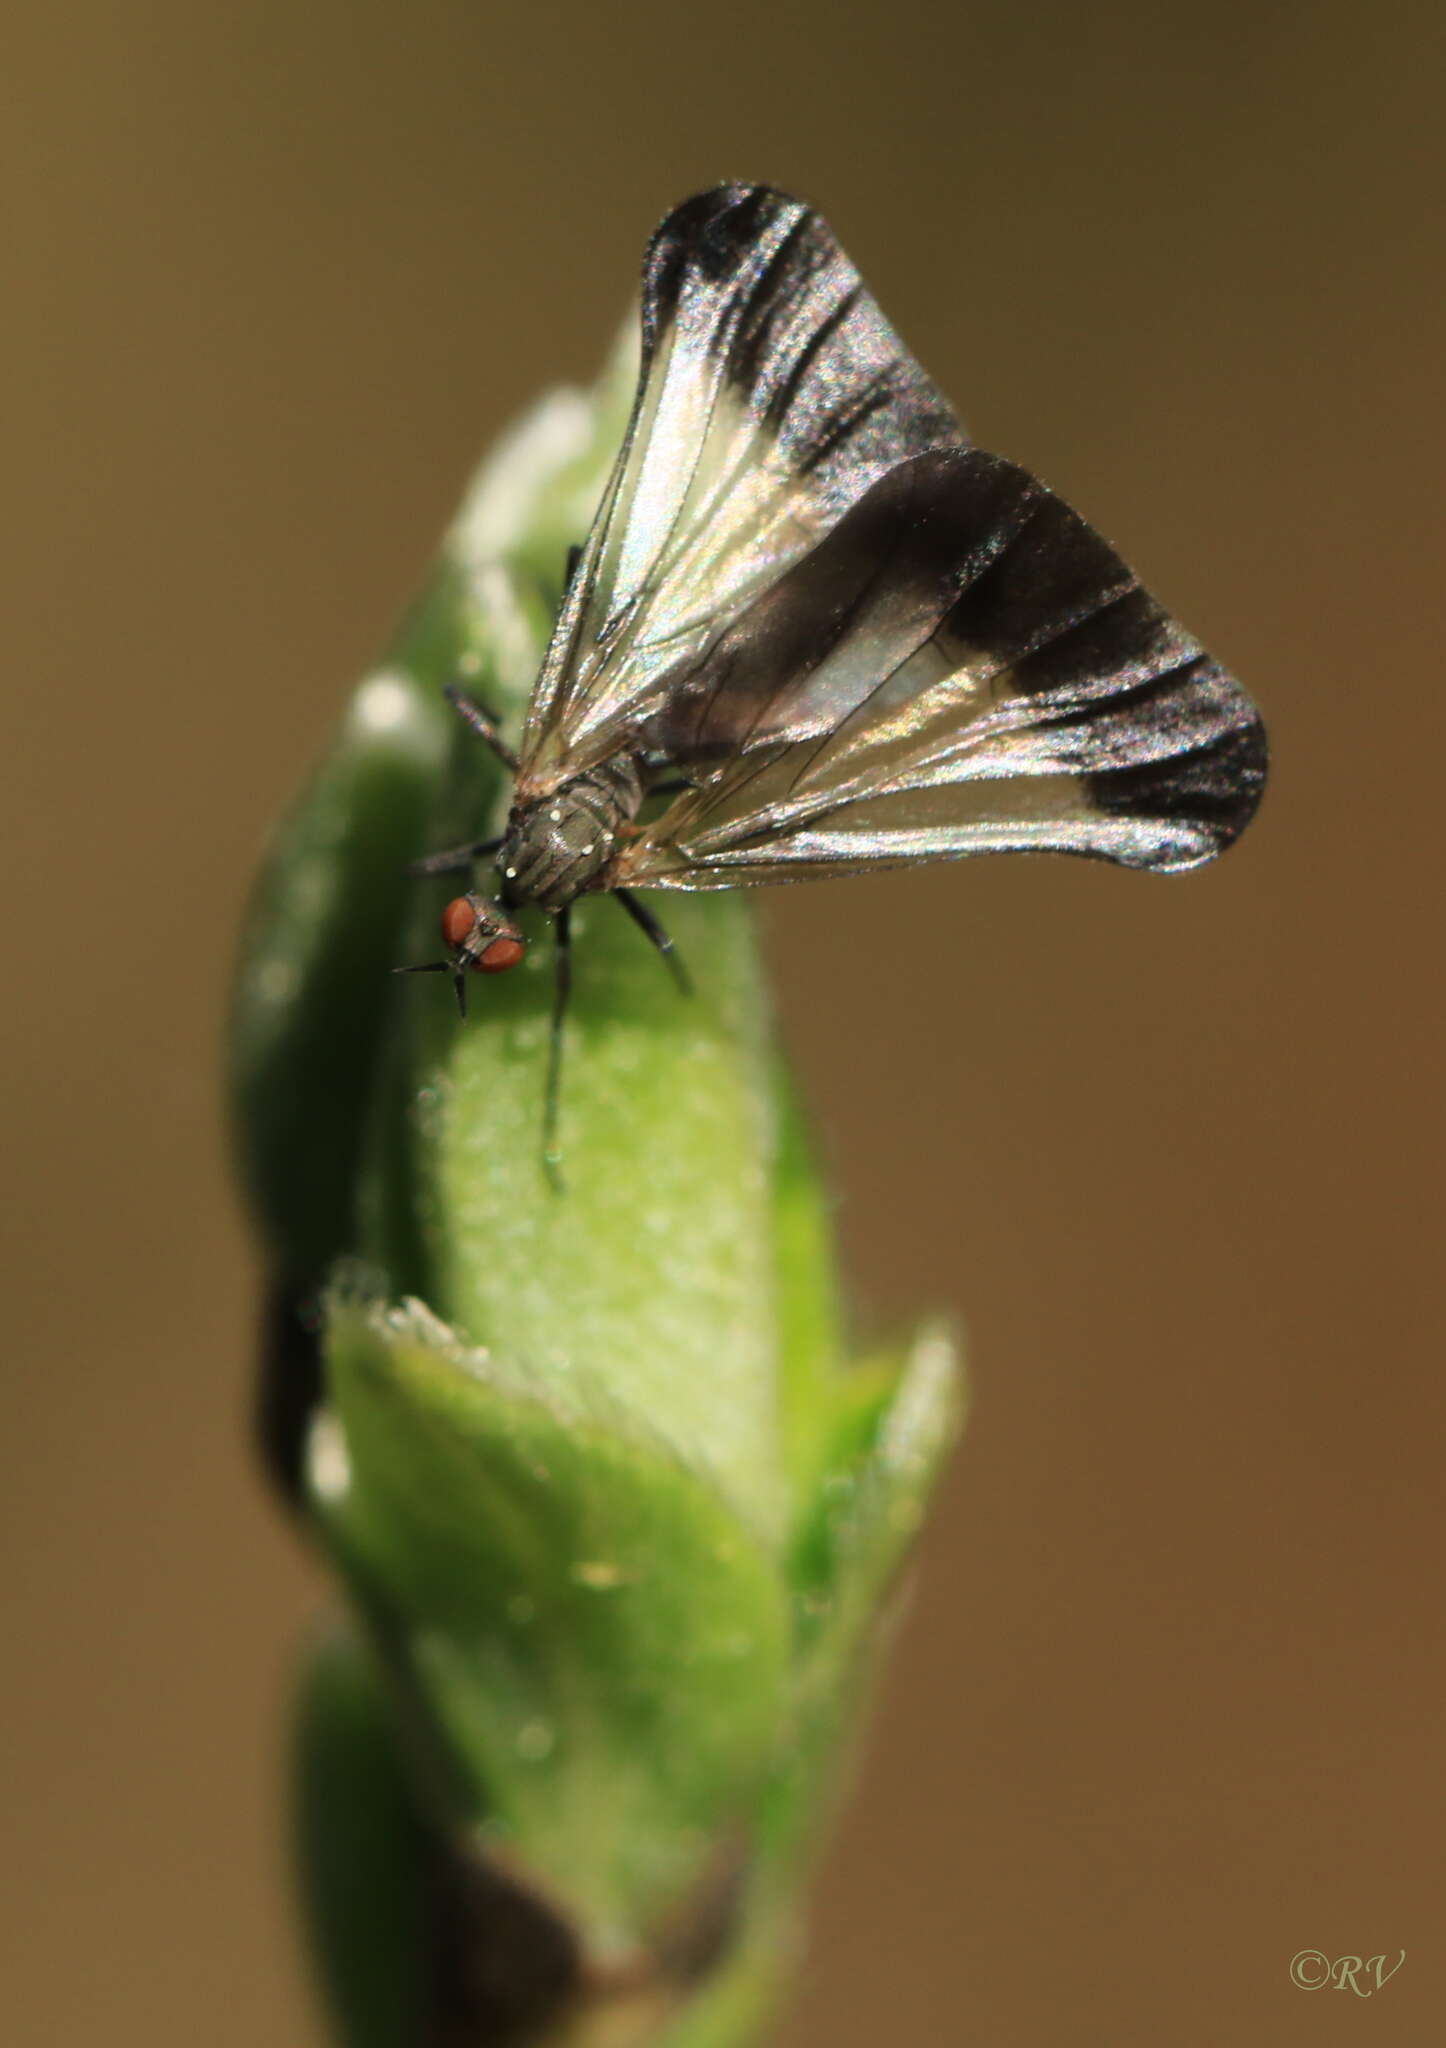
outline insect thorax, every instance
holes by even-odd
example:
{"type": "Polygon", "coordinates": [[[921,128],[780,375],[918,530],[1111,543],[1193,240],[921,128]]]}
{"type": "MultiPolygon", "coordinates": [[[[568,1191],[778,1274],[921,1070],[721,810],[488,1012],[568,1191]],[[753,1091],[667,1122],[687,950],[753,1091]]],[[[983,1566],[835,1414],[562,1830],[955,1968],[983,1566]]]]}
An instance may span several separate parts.
{"type": "Polygon", "coordinates": [[[558,911],[594,884],[616,851],[621,826],[635,818],[643,796],[643,779],[637,759],[621,754],[566,783],[546,798],[514,805],[498,860],[506,904],[535,904],[547,911],[558,911]]]}

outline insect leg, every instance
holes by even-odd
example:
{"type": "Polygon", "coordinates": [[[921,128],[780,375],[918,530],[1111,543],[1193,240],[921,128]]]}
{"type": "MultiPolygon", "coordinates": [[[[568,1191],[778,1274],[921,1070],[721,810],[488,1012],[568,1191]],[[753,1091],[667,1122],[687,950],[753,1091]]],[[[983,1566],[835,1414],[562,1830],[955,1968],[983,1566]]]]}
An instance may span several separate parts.
{"type": "Polygon", "coordinates": [[[676,950],[673,940],[656,916],[634,892],[624,887],[610,892],[659,952],[673,975],[679,989],[684,995],[692,993],[691,977],[676,950]]]}
{"type": "Polygon", "coordinates": [[[562,1192],[563,1186],[557,1140],[564,1025],[570,996],[572,971],[571,956],[570,905],[556,913],[554,924],[556,940],[554,1000],[545,1090],[543,1136],[543,1167],[555,1192],[562,1192]]]}
{"type": "Polygon", "coordinates": [[[518,758],[515,752],[501,737],[497,717],[457,684],[447,684],[443,690],[443,694],[462,718],[484,741],[511,772],[515,774],[518,767],[518,758]]]}
{"type": "Polygon", "coordinates": [[[563,588],[564,599],[570,589],[584,550],[582,544],[572,544],[567,550],[563,588]]]}
{"type": "Polygon", "coordinates": [[[497,851],[503,842],[500,836],[431,854],[408,864],[404,872],[413,878],[464,872],[473,862],[497,851]]]}

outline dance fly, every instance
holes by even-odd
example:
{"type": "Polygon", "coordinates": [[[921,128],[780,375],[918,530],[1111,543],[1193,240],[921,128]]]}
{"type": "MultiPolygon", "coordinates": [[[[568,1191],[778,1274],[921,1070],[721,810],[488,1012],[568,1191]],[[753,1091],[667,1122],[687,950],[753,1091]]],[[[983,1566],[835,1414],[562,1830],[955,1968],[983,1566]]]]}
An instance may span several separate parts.
{"type": "Polygon", "coordinates": [[[630,422],[590,532],[576,559],[515,751],[484,706],[455,686],[446,694],[516,778],[504,834],[419,860],[410,872],[438,876],[495,861],[497,885],[452,899],[441,918],[447,958],[410,971],[449,972],[465,1010],[465,974],[514,968],[526,947],[513,913],[531,904],[554,918],[557,972],[543,1154],[555,1177],[560,1041],[570,986],[569,909],[578,896],[609,891],[683,978],[664,928],[634,890],[729,888],[827,878],[974,854],[1047,850],[1162,872],[1189,870],[1217,856],[1250,822],[1266,779],[1264,727],[1247,694],[1151,596],[1098,533],[1024,469],[974,447],[950,406],[897,337],[820,216],[764,186],[726,184],[687,200],[664,219],[647,248],[641,290],[641,371],[630,422]]]}

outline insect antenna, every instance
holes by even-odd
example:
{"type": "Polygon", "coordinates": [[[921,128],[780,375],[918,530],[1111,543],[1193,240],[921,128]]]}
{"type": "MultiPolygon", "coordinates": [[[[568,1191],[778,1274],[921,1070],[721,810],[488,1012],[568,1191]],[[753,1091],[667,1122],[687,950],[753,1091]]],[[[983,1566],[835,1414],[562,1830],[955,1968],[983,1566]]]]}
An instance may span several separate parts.
{"type": "Polygon", "coordinates": [[[466,992],[465,971],[460,964],[449,961],[437,961],[396,967],[390,971],[400,974],[431,973],[452,973],[460,1015],[466,1016],[466,992]]]}

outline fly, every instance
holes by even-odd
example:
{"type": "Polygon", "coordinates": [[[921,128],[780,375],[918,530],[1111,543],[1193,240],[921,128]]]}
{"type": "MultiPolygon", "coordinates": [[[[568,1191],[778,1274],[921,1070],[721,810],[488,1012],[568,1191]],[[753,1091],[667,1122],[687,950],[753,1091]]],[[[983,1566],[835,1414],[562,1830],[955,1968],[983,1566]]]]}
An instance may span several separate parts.
{"type": "Polygon", "coordinates": [[[575,551],[561,608],[514,751],[485,706],[455,686],[446,695],[515,777],[504,835],[427,857],[410,872],[437,876],[495,862],[495,893],[466,892],[442,912],[447,959],[404,971],[449,972],[464,1011],[467,973],[510,970],[526,950],[514,912],[533,905],[554,918],[557,972],[545,1107],[544,1159],[554,1180],[562,1028],[571,986],[569,910],[580,895],[611,892],[687,986],[669,937],[637,888],[714,889],[824,878],[971,854],[1050,850],[1166,873],[1203,865],[1239,836],[1256,809],[1267,773],[1264,728],[1247,694],[1162,607],[1093,528],[1022,468],[976,449],[943,396],[899,340],[819,215],[766,186],[727,184],[684,201],[655,231],[642,269],[640,378],[630,423],[586,543],[575,551]]]}

